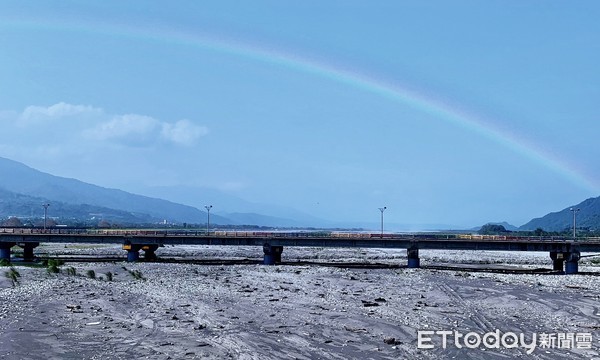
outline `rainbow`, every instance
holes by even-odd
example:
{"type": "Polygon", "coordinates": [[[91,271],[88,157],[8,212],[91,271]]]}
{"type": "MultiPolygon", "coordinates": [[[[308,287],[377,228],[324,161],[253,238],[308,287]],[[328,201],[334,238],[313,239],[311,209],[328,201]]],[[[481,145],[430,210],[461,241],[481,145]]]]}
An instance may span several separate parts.
{"type": "Polygon", "coordinates": [[[154,42],[162,42],[184,46],[197,47],[238,57],[287,68],[293,71],[308,73],[375,94],[412,107],[493,141],[550,170],[592,195],[597,194],[600,189],[600,182],[586,175],[584,171],[576,167],[566,160],[549,152],[538,145],[496,126],[493,121],[487,121],[458,107],[410,90],[395,83],[391,83],[351,70],[320,61],[316,61],[299,55],[261,46],[242,43],[205,34],[192,33],[166,28],[144,28],[121,24],[106,23],[54,22],[43,19],[5,19],[1,18],[0,27],[64,31],[76,31],[85,33],[134,38],[154,42]]]}

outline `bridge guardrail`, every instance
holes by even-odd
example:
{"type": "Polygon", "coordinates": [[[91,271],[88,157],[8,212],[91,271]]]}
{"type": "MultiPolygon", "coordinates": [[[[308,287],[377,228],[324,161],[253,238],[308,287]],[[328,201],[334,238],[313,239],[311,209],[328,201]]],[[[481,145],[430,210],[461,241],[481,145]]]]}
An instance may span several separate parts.
{"type": "MultiPolygon", "coordinates": [[[[357,240],[395,239],[434,240],[467,240],[480,241],[484,240],[495,241],[521,241],[544,242],[561,242],[574,240],[570,237],[552,236],[523,236],[501,235],[457,234],[390,234],[355,232],[313,231],[233,231],[218,230],[210,232],[210,237],[227,238],[236,237],[287,238],[325,238],[357,240]]],[[[66,228],[49,228],[45,229],[39,228],[0,228],[0,235],[5,234],[42,235],[42,234],[55,235],[125,236],[153,236],[194,237],[207,236],[206,231],[175,229],[106,229],[66,228]]],[[[581,242],[600,242],[600,237],[580,237],[575,240],[581,242]]]]}

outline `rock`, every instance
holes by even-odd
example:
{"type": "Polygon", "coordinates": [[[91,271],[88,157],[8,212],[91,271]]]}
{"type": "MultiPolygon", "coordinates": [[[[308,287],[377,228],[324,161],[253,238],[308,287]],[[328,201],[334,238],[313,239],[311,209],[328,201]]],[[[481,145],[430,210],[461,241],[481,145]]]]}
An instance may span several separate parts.
{"type": "Polygon", "coordinates": [[[344,328],[346,331],[355,332],[367,332],[367,329],[363,328],[355,328],[347,326],[344,326],[344,328]]]}
{"type": "Polygon", "coordinates": [[[386,344],[391,345],[397,345],[402,344],[402,342],[398,340],[394,337],[387,337],[382,341],[386,344]]]}
{"type": "Polygon", "coordinates": [[[375,302],[365,301],[367,300],[361,300],[362,303],[364,307],[373,307],[380,306],[380,304],[375,302]]]}

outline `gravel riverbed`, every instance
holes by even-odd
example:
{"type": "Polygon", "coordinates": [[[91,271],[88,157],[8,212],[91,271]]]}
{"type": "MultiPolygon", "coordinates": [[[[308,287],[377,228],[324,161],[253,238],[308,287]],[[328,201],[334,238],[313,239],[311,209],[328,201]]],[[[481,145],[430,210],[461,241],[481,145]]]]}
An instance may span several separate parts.
{"type": "MultiPolygon", "coordinates": [[[[207,265],[152,263],[66,263],[58,274],[51,274],[44,268],[15,265],[20,275],[17,284],[4,275],[10,268],[1,267],[0,286],[0,358],[15,359],[178,359],[183,358],[244,359],[505,359],[517,357],[530,359],[600,359],[600,277],[593,274],[600,271],[588,258],[579,266],[587,275],[510,274],[469,271],[468,266],[516,266],[524,268],[552,268],[548,253],[463,252],[459,251],[421,251],[422,265],[467,265],[464,270],[408,269],[370,269],[297,265],[294,261],[364,262],[406,265],[406,252],[399,250],[316,249],[286,248],[282,258],[288,265],[207,265]],[[538,345],[529,355],[526,348],[458,347],[450,336],[444,349],[440,336],[432,335],[431,349],[418,349],[418,330],[471,332],[481,335],[492,332],[524,334],[528,340],[535,334],[577,336],[572,342],[558,341],[551,347],[538,345]],[[94,270],[95,278],[89,277],[89,270],[94,270]]],[[[195,247],[178,246],[158,249],[157,256],[260,259],[263,252],[258,248],[195,247]]],[[[36,255],[125,255],[119,247],[54,246],[36,248],[36,255]]]]}

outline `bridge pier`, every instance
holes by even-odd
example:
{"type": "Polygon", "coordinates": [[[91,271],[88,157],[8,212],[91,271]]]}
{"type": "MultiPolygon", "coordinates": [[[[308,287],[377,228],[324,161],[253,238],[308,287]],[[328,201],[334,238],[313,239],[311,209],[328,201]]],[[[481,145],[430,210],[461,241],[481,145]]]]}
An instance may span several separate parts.
{"type": "Polygon", "coordinates": [[[129,249],[127,255],[127,261],[130,262],[134,262],[138,261],[140,256],[139,254],[139,250],[129,249]]]}
{"type": "Polygon", "coordinates": [[[142,247],[141,245],[135,244],[124,244],[122,248],[127,251],[127,261],[130,262],[135,262],[139,260],[139,251],[142,247]]]}
{"type": "Polygon", "coordinates": [[[578,273],[578,264],[580,257],[580,252],[576,250],[568,252],[550,252],[550,256],[553,261],[553,270],[560,271],[566,274],[574,274],[578,273]]]}
{"type": "Polygon", "coordinates": [[[157,259],[155,252],[158,249],[159,245],[155,244],[153,245],[145,245],[140,249],[144,250],[144,259],[148,260],[149,261],[153,261],[157,259]]]}
{"type": "Polygon", "coordinates": [[[550,257],[553,261],[553,270],[557,271],[564,272],[564,263],[565,259],[564,256],[565,254],[561,252],[550,252],[550,257]]]}
{"type": "Polygon", "coordinates": [[[153,261],[157,259],[155,252],[159,246],[158,244],[142,245],[144,244],[124,244],[122,249],[127,251],[127,262],[134,262],[139,261],[140,257],[139,251],[142,250],[144,251],[144,259],[148,261],[153,261]]]}
{"type": "Polygon", "coordinates": [[[12,247],[17,244],[16,243],[12,243],[8,242],[9,243],[0,243],[0,260],[6,260],[10,262],[11,252],[11,247],[12,247]]]}
{"type": "Polygon", "coordinates": [[[568,253],[566,260],[565,274],[577,274],[578,272],[578,262],[580,258],[580,252],[578,251],[575,251],[568,253]]]}
{"type": "Polygon", "coordinates": [[[417,248],[409,248],[407,250],[408,264],[408,268],[420,268],[419,249],[417,248]]]}
{"type": "Polygon", "coordinates": [[[38,247],[39,246],[39,242],[28,242],[24,243],[18,243],[17,245],[23,249],[23,260],[26,261],[33,261],[34,259],[34,248],[38,247]]]}
{"type": "Polygon", "coordinates": [[[263,246],[263,250],[264,254],[263,263],[265,265],[271,265],[280,264],[281,262],[281,255],[283,251],[283,246],[271,246],[270,244],[266,243],[263,246]]]}

